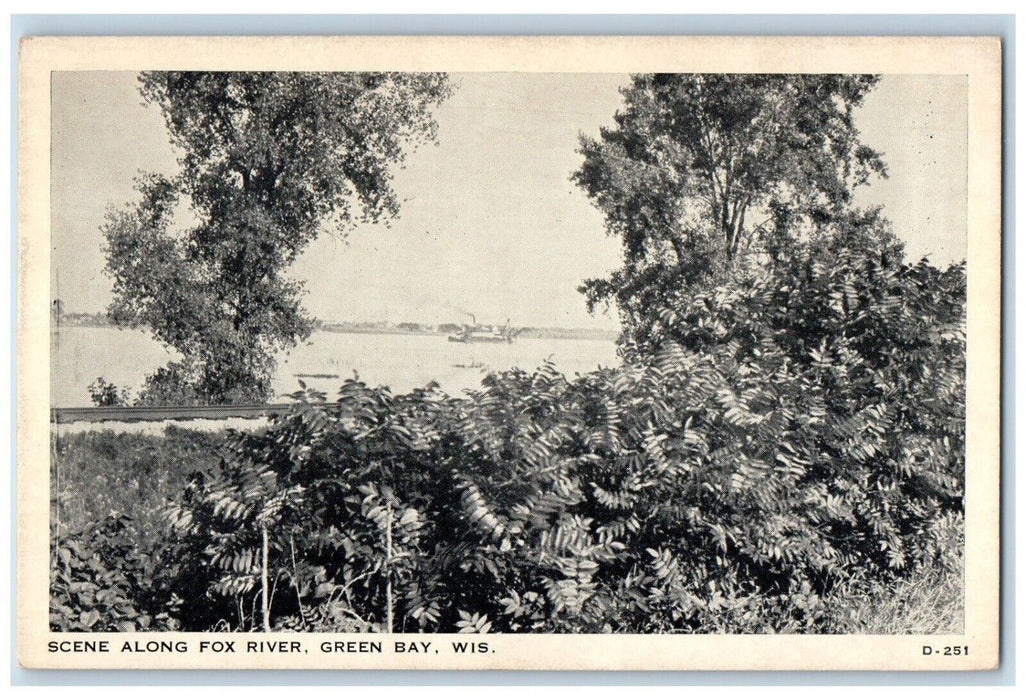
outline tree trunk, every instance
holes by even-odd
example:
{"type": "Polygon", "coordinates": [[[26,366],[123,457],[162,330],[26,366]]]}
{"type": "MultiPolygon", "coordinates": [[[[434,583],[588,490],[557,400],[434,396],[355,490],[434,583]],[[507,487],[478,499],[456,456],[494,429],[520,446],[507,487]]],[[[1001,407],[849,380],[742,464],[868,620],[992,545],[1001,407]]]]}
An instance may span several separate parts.
{"type": "Polygon", "coordinates": [[[307,622],[303,608],[302,596],[298,576],[298,567],[296,562],[294,538],[294,535],[290,533],[290,549],[292,565],[292,576],[293,586],[296,593],[297,604],[304,627],[306,629],[307,622]]]}
{"type": "Polygon", "coordinates": [[[393,632],[393,597],[391,575],[392,545],[392,531],[393,513],[391,504],[386,498],[387,510],[386,543],[385,576],[386,578],[386,630],[389,634],[393,632]]]}
{"type": "Polygon", "coordinates": [[[269,549],[267,528],[264,524],[261,528],[262,536],[261,578],[262,587],[261,594],[263,625],[264,632],[271,632],[268,589],[268,555],[269,549]]]}

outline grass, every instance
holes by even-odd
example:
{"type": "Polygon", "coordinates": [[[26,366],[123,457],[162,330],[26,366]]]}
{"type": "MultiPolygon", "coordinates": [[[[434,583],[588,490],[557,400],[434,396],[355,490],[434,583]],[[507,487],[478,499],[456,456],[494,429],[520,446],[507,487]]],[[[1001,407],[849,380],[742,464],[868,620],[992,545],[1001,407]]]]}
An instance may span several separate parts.
{"type": "Polygon", "coordinates": [[[961,634],[964,630],[964,578],[960,560],[957,564],[939,563],[921,569],[907,579],[903,579],[887,586],[879,583],[873,584],[868,591],[857,594],[834,594],[831,608],[838,633],[887,635],[908,634],[961,634]]]}
{"type": "Polygon", "coordinates": [[[216,465],[219,460],[217,452],[225,434],[194,431],[170,427],[161,435],[128,434],[109,431],[94,431],[53,437],[51,447],[51,531],[58,535],[79,531],[113,512],[131,516],[142,540],[139,544],[148,544],[163,537],[166,526],[163,520],[163,511],[168,499],[180,494],[192,472],[216,465]]]}

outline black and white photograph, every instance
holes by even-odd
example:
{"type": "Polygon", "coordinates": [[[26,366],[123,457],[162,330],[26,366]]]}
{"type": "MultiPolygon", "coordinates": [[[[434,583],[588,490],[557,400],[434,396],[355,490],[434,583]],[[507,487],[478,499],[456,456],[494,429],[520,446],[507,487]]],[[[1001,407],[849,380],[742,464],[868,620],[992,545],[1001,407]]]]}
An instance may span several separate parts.
{"type": "MultiPolygon", "coordinates": [[[[1000,203],[1000,192],[974,192],[973,151],[1001,136],[972,139],[970,71],[913,69],[789,70],[785,61],[736,70],[621,70],[547,69],[398,69],[241,69],[232,65],[50,69],[45,75],[46,115],[41,268],[33,289],[35,360],[41,367],[49,426],[39,425],[33,513],[40,604],[33,606],[41,664],[76,664],[75,652],[137,652],[102,664],[172,664],[220,650],[274,652],[275,662],[300,666],[417,667],[531,667],[529,642],[602,644],[700,644],[713,638],[822,639],[839,651],[856,639],[909,639],[895,664],[992,664],[997,630],[979,648],[966,572],[991,585],[980,608],[997,595],[996,530],[966,507],[978,473],[975,513],[996,513],[996,431],[967,429],[967,400],[995,416],[998,395],[980,395],[997,360],[996,330],[971,316],[974,240],[999,251],[1000,230],[971,231],[973,212],[1000,203]],[[966,351],[977,340],[978,375],[966,351]]],[[[568,667],[646,667],[645,657],[597,657],[568,667]]],[[[689,667],[688,658],[652,658],[653,667],[689,667]]]]}

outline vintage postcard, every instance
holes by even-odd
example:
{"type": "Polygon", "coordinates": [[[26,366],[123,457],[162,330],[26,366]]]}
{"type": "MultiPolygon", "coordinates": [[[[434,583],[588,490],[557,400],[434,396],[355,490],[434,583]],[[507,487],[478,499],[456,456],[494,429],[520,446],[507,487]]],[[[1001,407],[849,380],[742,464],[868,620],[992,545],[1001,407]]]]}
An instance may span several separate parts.
{"type": "Polygon", "coordinates": [[[782,669],[968,670],[996,668],[999,656],[999,432],[1001,229],[1001,47],[997,38],[710,37],[33,37],[19,48],[17,655],[29,668],[404,669],[782,669]]]}

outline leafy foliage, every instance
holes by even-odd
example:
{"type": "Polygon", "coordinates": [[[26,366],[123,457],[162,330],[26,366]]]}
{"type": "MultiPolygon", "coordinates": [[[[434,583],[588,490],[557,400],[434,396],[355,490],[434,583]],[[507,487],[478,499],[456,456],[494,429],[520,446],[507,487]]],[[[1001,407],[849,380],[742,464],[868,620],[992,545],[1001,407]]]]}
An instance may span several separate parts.
{"type": "Polygon", "coordinates": [[[95,406],[119,406],[128,405],[130,401],[130,391],[126,388],[120,388],[116,385],[107,381],[102,377],[98,377],[95,382],[91,383],[88,388],[89,393],[92,401],[95,406]]]}
{"type": "Polygon", "coordinates": [[[168,554],[169,532],[163,513],[169,499],[181,493],[192,471],[217,466],[217,450],[225,435],[169,428],[160,436],[100,431],[53,436],[51,466],[50,548],[51,560],[51,629],[87,631],[165,630],[177,627],[178,604],[165,583],[177,577],[181,564],[168,554]]]}
{"type": "Polygon", "coordinates": [[[310,333],[311,325],[301,306],[302,285],[287,278],[286,270],[326,225],[343,235],[355,222],[387,220],[398,213],[399,199],[391,187],[389,168],[403,163],[407,150],[434,137],[436,127],[429,110],[449,94],[447,79],[441,74],[381,73],[148,72],[139,76],[142,98],[161,109],[173,145],[181,150],[181,171],[172,178],[150,173],[138,179],[139,203],[124,210],[109,212],[104,229],[108,274],[114,281],[114,300],[107,312],[118,325],[149,327],[157,340],[178,351],[183,357],[150,377],[140,396],[140,403],[235,403],[268,399],[274,352],[291,347],[310,333]]]}
{"type": "Polygon", "coordinates": [[[175,628],[174,614],[181,601],[173,598],[169,600],[153,600],[153,563],[151,558],[140,553],[130,517],[113,513],[92,528],[55,538],[51,543],[50,626],[53,631],[110,632],[160,631],[175,628]]]}
{"type": "Polygon", "coordinates": [[[841,232],[794,251],[790,259],[693,295],[670,298],[650,331],[659,348],[632,362],[569,379],[550,366],[490,374],[479,390],[457,399],[430,387],[402,396],[349,379],[335,402],[305,389],[295,396],[296,407],[256,433],[230,433],[219,462],[196,471],[168,510],[167,546],[138,546],[162,573],[148,586],[165,600],[190,600],[175,616],[184,629],[263,629],[262,593],[268,592],[267,620],[273,629],[374,631],[529,632],[800,632],[843,628],[836,601],[860,599],[956,559],[961,546],[964,483],[965,273],[961,264],[942,271],[922,262],[909,266],[885,248],[847,247],[841,232]]]}
{"type": "MultiPolygon", "coordinates": [[[[826,626],[824,600],[839,584],[899,579],[950,555],[960,530],[964,476],[964,269],[899,264],[874,254],[823,244],[777,269],[753,273],[743,285],[726,284],[662,312],[660,350],[643,360],[569,380],[548,365],[531,374],[518,370],[489,375],[479,390],[457,400],[430,388],[401,397],[350,379],[335,404],[321,404],[312,392],[301,392],[297,409],[260,433],[234,436],[223,469],[196,480],[170,513],[175,529],[201,562],[189,573],[206,581],[206,598],[215,610],[243,609],[259,589],[261,532],[270,535],[269,578],[277,583],[272,617],[295,621],[326,603],[362,629],[409,631],[803,631],[826,626]]],[[[235,628],[253,628],[258,616],[253,612],[233,618],[235,628]]]]}

